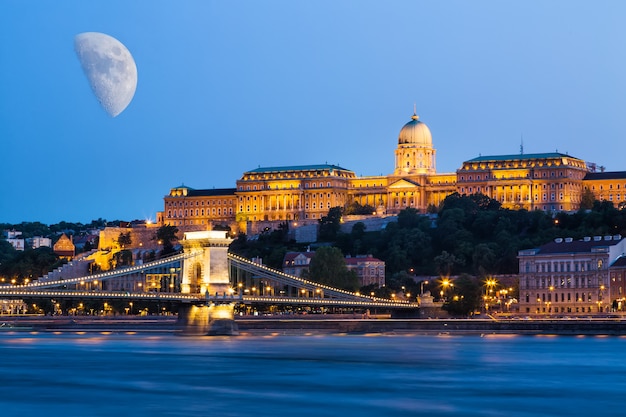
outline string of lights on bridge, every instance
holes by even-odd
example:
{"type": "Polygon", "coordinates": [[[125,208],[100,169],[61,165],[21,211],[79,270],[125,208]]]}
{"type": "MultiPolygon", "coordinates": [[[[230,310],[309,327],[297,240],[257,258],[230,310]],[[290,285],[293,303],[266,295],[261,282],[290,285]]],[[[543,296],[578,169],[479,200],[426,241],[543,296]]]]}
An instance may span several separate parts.
{"type": "Polygon", "coordinates": [[[194,294],[151,292],[126,292],[95,290],[90,291],[70,290],[43,290],[47,288],[65,286],[74,284],[83,285],[89,282],[93,283],[136,273],[143,273],[152,269],[198,256],[203,252],[195,250],[143,264],[81,277],[62,279],[51,281],[36,281],[22,285],[8,285],[0,286],[0,295],[7,297],[42,297],[65,298],[108,298],[154,300],[185,302],[195,303],[200,302],[229,302],[249,304],[254,303],[293,304],[303,304],[335,306],[349,305],[353,306],[372,307],[417,308],[418,304],[407,300],[387,299],[362,294],[332,287],[305,279],[276,270],[234,254],[228,252],[228,259],[231,264],[253,274],[263,274],[265,278],[303,288],[319,294],[319,298],[311,297],[257,296],[253,295],[235,294],[235,289],[231,288],[228,293],[220,294],[194,294]]]}

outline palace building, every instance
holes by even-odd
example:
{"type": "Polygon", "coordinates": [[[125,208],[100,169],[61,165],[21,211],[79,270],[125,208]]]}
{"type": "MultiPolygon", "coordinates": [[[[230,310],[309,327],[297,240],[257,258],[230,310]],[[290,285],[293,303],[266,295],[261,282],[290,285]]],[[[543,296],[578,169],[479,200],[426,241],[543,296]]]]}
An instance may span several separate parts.
{"type": "Polygon", "coordinates": [[[212,229],[218,226],[229,226],[233,232],[256,233],[286,220],[293,226],[315,223],[333,207],[343,207],[355,203],[373,208],[372,216],[393,216],[409,207],[425,213],[430,207],[436,209],[448,195],[456,192],[462,195],[481,193],[500,202],[504,208],[551,211],[571,211],[579,209],[584,190],[590,190],[598,200],[613,201],[616,205],[626,200],[626,172],[591,172],[584,160],[557,152],[551,153],[481,156],[463,162],[461,168],[453,173],[436,173],[436,152],[429,127],[415,114],[400,130],[394,155],[395,165],[393,173],[379,176],[357,176],[353,171],[339,166],[326,164],[298,166],[260,167],[243,173],[235,188],[211,189],[195,189],[183,185],[171,189],[169,194],[164,197],[164,211],[157,213],[157,223],[175,225],[181,232],[212,229]]]}

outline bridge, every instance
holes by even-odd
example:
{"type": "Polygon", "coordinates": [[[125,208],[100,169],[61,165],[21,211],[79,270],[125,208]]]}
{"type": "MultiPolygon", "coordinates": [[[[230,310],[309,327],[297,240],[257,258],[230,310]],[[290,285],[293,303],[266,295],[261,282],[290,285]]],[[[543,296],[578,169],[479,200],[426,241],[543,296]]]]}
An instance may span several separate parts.
{"type": "Polygon", "coordinates": [[[96,299],[107,300],[150,301],[178,303],[188,315],[198,315],[190,312],[204,306],[216,311],[227,305],[232,314],[232,307],[237,304],[303,307],[416,310],[419,304],[401,300],[392,300],[365,295],[336,288],[284,273],[228,252],[228,248],[233,239],[226,238],[226,232],[219,231],[187,232],[182,242],[183,253],[143,264],[120,268],[91,275],[65,279],[37,280],[24,285],[0,285],[0,298],[34,298],[80,300],[96,299]]]}

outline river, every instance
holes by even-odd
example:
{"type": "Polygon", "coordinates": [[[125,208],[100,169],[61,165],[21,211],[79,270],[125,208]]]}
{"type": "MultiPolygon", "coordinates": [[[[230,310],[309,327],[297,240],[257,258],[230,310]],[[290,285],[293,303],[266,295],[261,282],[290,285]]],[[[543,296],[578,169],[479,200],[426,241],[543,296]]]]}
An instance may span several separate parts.
{"type": "Polygon", "coordinates": [[[5,332],[0,334],[0,408],[2,416],[242,416],[444,416],[546,416],[603,414],[623,415],[626,389],[626,362],[621,355],[626,349],[626,337],[606,337],[483,335],[282,335],[219,337],[184,337],[168,334],[5,332]]]}

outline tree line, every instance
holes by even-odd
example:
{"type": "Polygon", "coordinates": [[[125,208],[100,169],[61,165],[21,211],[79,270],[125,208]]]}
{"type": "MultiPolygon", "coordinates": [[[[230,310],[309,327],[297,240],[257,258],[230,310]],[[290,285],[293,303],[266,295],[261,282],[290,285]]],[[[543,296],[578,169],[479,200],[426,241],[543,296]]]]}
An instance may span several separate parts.
{"type": "MultiPolygon", "coordinates": [[[[572,213],[504,209],[499,202],[482,194],[464,195],[454,193],[446,198],[439,207],[431,210],[432,214],[423,214],[412,208],[403,209],[397,216],[397,222],[389,222],[384,230],[367,230],[364,222],[357,222],[349,232],[341,232],[341,220],[346,211],[340,207],[333,207],[319,222],[318,241],[311,246],[330,246],[338,249],[343,256],[370,254],[386,262],[386,288],[360,288],[365,293],[373,291],[382,296],[402,291],[417,294],[420,289],[419,276],[458,276],[463,278],[455,287],[456,294],[466,289],[467,294],[457,294],[466,303],[475,303],[476,296],[470,293],[487,276],[498,274],[518,274],[517,254],[521,250],[540,246],[558,237],[569,237],[580,239],[586,236],[626,234],[626,211],[607,201],[589,201],[583,209],[572,213]],[[470,285],[471,277],[476,285],[470,285]]],[[[307,245],[288,240],[288,223],[284,222],[277,230],[267,230],[254,240],[248,240],[245,235],[240,235],[231,246],[231,251],[247,257],[261,257],[266,265],[282,270],[282,261],[287,251],[304,251],[307,245]]],[[[439,283],[430,280],[427,289],[436,290],[439,283]]],[[[360,208],[353,205],[349,211],[358,212],[360,208]]]]}

